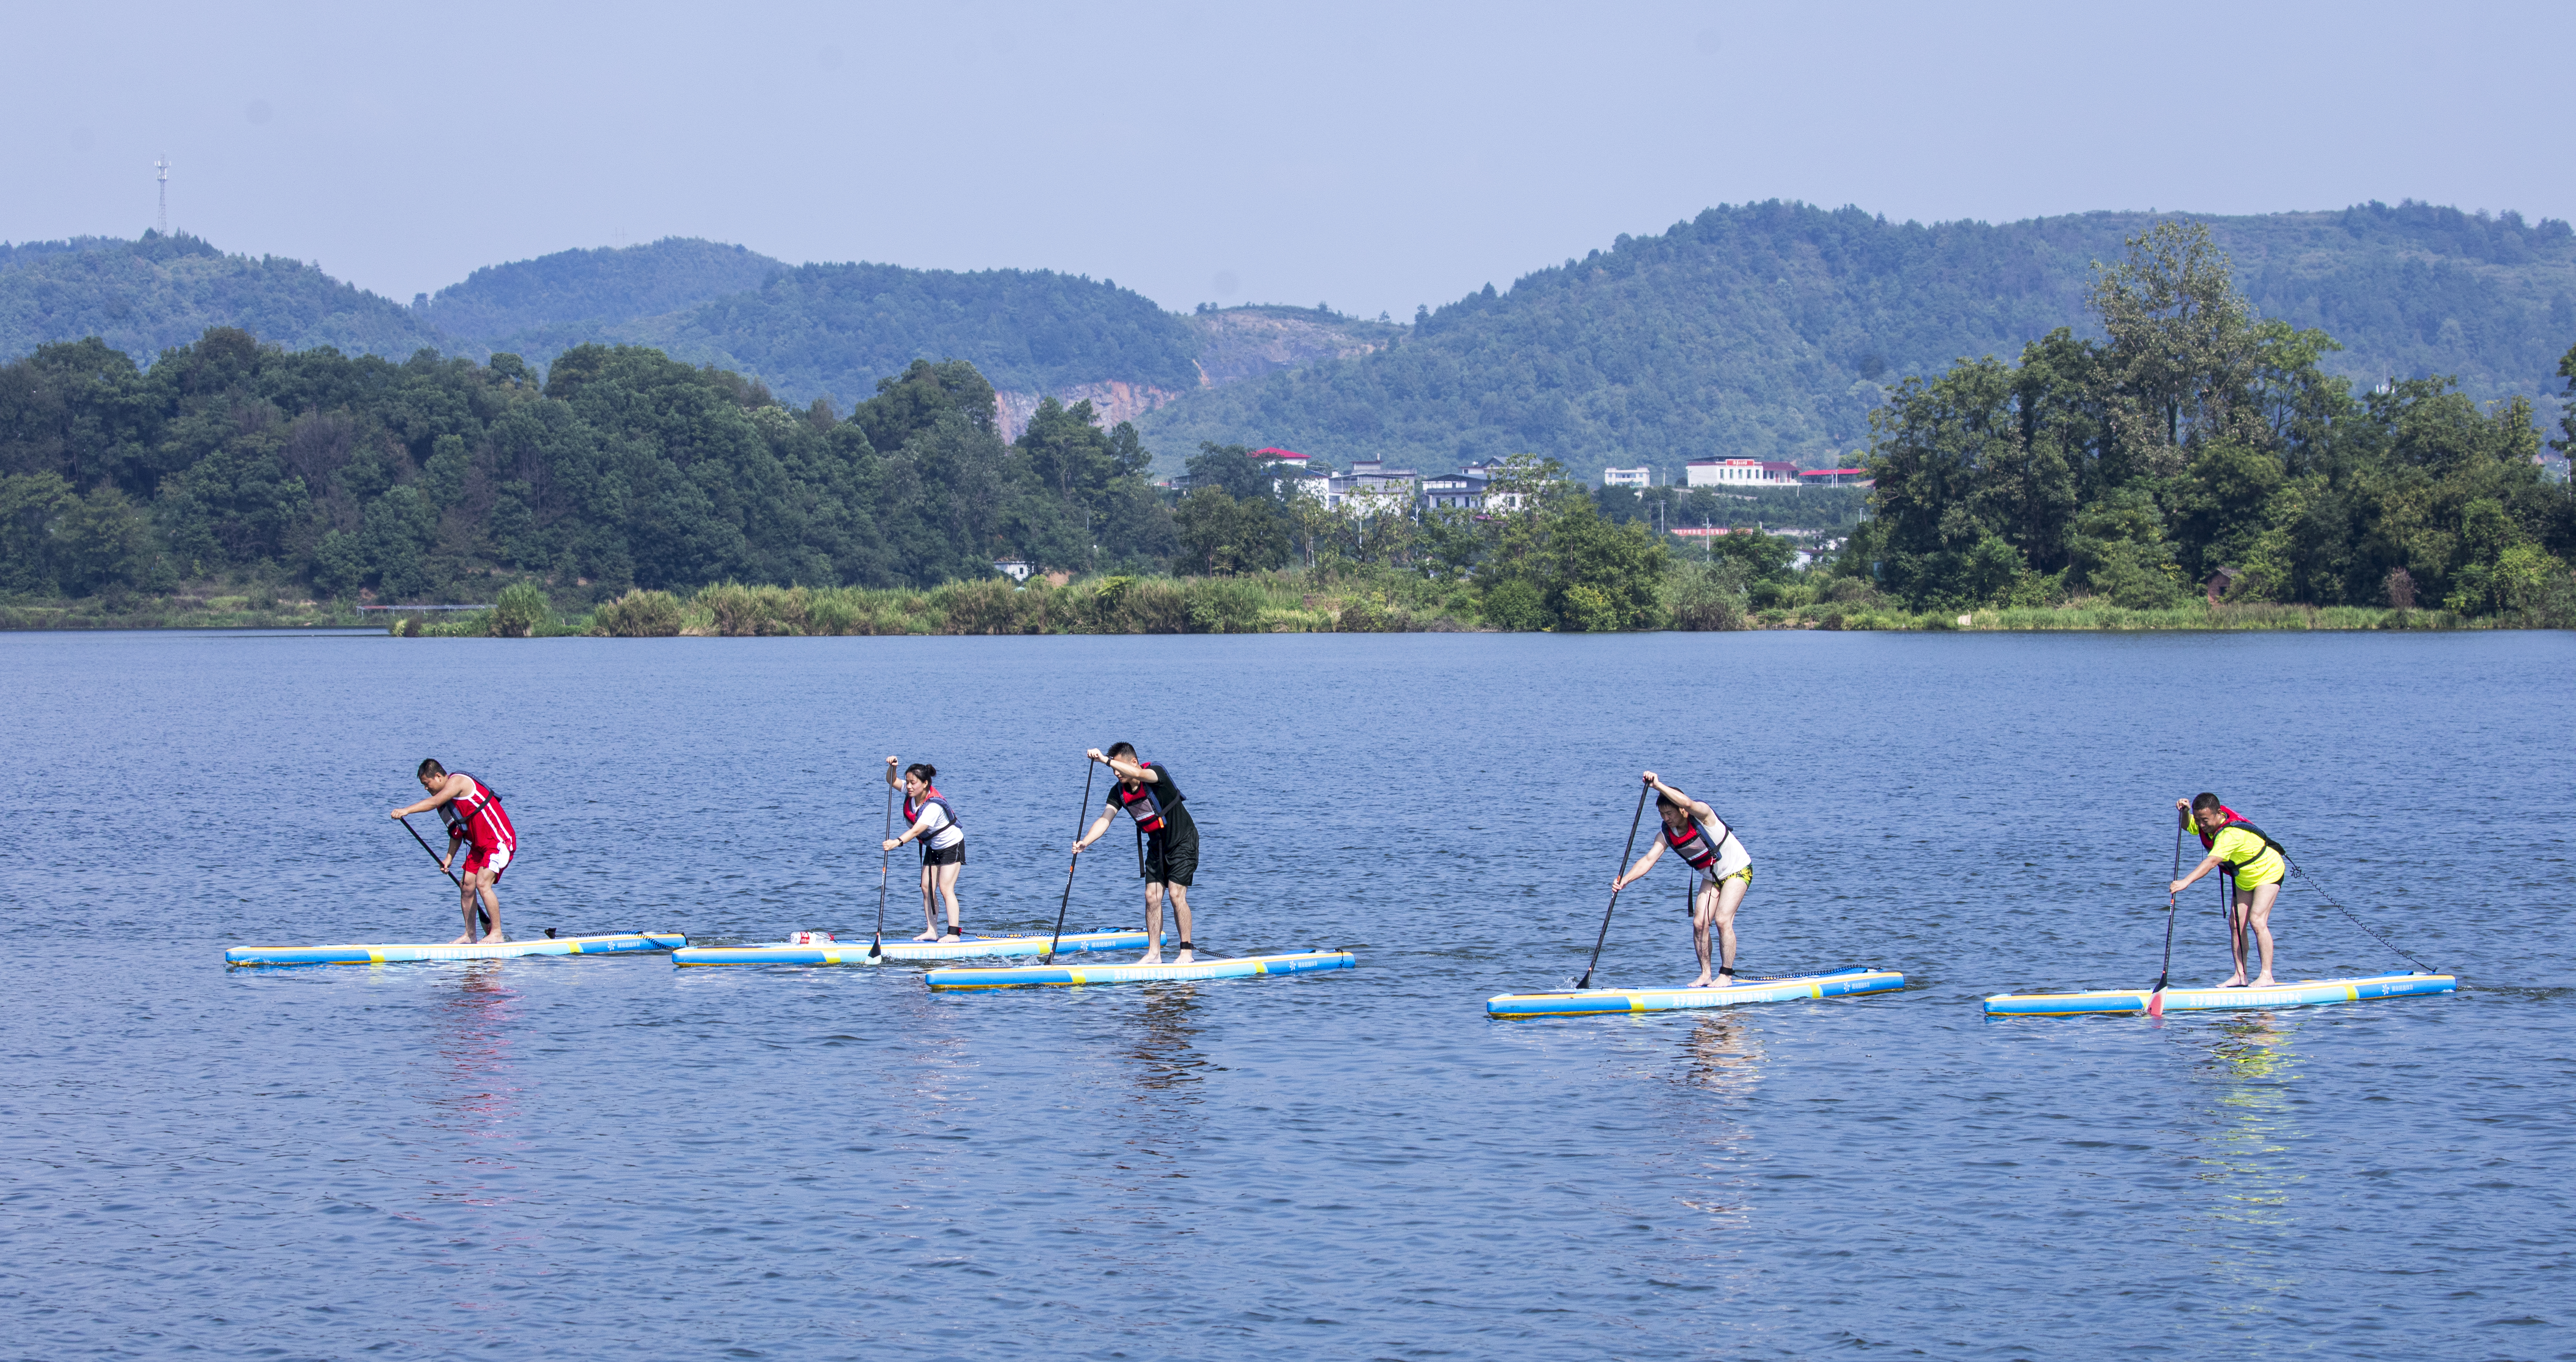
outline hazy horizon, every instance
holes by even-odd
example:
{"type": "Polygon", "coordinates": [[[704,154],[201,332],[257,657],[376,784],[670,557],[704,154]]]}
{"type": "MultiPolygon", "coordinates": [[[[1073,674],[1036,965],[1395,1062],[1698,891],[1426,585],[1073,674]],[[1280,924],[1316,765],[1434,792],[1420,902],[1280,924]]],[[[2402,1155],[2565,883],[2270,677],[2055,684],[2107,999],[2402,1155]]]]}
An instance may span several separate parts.
{"type": "Polygon", "coordinates": [[[246,19],[163,5],[115,15],[60,10],[22,16],[1,104],[22,134],[0,150],[0,240],[136,235],[154,222],[153,159],[173,162],[171,224],[233,252],[294,256],[398,302],[457,283],[477,268],[577,249],[691,236],[738,244],[788,262],[862,260],[937,269],[1041,268],[1119,282],[1178,312],[1202,302],[1313,305],[1399,318],[1714,206],[1783,197],[1924,222],[2158,209],[2223,215],[2336,209],[2377,198],[2576,219],[2545,70],[2519,81],[2497,50],[2564,51],[2576,28],[2564,6],[2487,5],[2424,34],[2396,7],[2171,8],[2145,33],[2114,17],[2013,5],[1774,14],[1648,3],[1561,17],[1530,6],[1218,15],[1158,4],[1057,11],[997,4],[879,13],[793,5],[760,7],[718,32],[678,9],[640,9],[612,28],[572,15],[468,4],[429,18],[280,5],[246,19]]]}

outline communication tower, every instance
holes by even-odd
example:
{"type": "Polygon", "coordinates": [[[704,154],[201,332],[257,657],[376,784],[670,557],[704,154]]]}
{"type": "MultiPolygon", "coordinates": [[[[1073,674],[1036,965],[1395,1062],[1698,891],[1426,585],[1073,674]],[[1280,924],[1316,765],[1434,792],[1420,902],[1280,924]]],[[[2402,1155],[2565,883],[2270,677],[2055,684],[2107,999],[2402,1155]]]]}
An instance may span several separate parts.
{"type": "Polygon", "coordinates": [[[162,157],[155,162],[159,187],[159,203],[157,225],[159,234],[166,237],[169,233],[169,222],[167,210],[167,184],[170,165],[164,152],[162,157]]]}

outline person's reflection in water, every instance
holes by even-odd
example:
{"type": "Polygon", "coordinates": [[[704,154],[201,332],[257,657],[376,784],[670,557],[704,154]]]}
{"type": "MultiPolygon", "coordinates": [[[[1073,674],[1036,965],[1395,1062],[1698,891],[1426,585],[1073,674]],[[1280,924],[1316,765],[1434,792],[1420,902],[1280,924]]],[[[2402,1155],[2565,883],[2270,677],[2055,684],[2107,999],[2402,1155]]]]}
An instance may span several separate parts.
{"type": "MultiPolygon", "coordinates": [[[[1739,1108],[1761,1083],[1764,1057],[1756,1030],[1743,1018],[1726,1011],[1693,1018],[1684,1034],[1676,1085],[1722,1099],[1722,1109],[1739,1108]]],[[[1686,1180],[1696,1184],[1680,1204],[1740,1225],[1750,1213],[1750,1180],[1744,1167],[1752,1157],[1749,1129],[1731,1114],[1710,1122],[1704,1101],[1695,1103],[1698,1120],[1675,1140],[1682,1158],[1697,1160],[1697,1172],[1684,1171],[1686,1180]]]]}
{"type": "Polygon", "coordinates": [[[2292,1237],[2297,1218],[2291,1195],[2301,1177],[2292,1165],[2292,1147],[2300,1137],[2288,1085],[2296,1080],[2301,1061],[2291,1045],[2296,1027],[2282,1025],[2269,1012],[2238,1013],[2218,1025],[2203,1071],[2216,1086],[2216,1101],[2204,1139],[2202,1179],[2216,1195],[2209,1213],[2223,1250],[2212,1259],[2231,1311],[2261,1315],[2273,1313],[2263,1296],[2296,1291],[2292,1237]]]}
{"type": "MultiPolygon", "coordinates": [[[[434,1086],[425,1098],[429,1138],[422,1152],[434,1162],[451,1166],[460,1161],[469,1166],[506,1166],[505,1148],[488,1142],[516,1138],[511,1124],[518,1113],[517,1089],[508,1082],[516,1069],[510,1052],[519,1014],[519,994],[508,985],[503,960],[468,962],[451,989],[443,991],[431,1004],[430,1015],[434,1025],[434,1086]]],[[[475,1185],[433,1180],[429,1198],[481,1204],[487,1199],[475,1185]]]]}
{"type": "Polygon", "coordinates": [[[1133,1153],[1120,1164],[1130,1172],[1154,1176],[1188,1176],[1180,1160],[1196,1146],[1200,1124],[1197,1108],[1207,1060],[1195,1047],[1198,998],[1194,985],[1177,983],[1149,987],[1143,992],[1135,1042],[1123,1057],[1134,1089],[1135,1116],[1126,1142],[1133,1153]]]}

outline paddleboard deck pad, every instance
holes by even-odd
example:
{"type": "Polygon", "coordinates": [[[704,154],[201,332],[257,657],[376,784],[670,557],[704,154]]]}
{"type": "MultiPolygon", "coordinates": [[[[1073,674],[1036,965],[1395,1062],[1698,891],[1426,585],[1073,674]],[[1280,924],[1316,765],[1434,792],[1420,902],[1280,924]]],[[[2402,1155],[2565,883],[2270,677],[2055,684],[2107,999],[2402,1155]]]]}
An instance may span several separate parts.
{"type": "MultiPolygon", "coordinates": [[[[2454,993],[2457,978],[2448,975],[2407,974],[2307,981],[2269,987],[2199,988],[2166,988],[2162,1006],[2165,1011],[2223,1010],[2331,1004],[2385,998],[2454,993]]],[[[1986,1015],[2070,1016],[2099,1014],[2129,1015],[2146,1013],[2152,989],[2131,989],[2048,994],[1992,995],[1982,1001],[1986,1015]]]]}
{"type": "Polygon", "coordinates": [[[1070,965],[933,969],[923,975],[932,990],[955,991],[1041,986],[1075,986],[1256,977],[1355,968],[1355,957],[1348,952],[1310,951],[1297,953],[1195,961],[1190,964],[1070,965]]]}
{"type": "Polygon", "coordinates": [[[685,947],[688,939],[680,931],[530,938],[493,944],[363,944],[299,947],[236,947],[226,950],[227,966],[362,964],[493,959],[547,956],[626,954],[676,950],[685,947]]]}
{"type": "Polygon", "coordinates": [[[1902,973],[1855,967],[1835,973],[1782,978],[1742,980],[1732,986],[1605,989],[1498,995],[1487,1000],[1488,1016],[1511,1018],[1558,1016],[1612,1015],[1722,1007],[1742,1004],[1824,998],[1902,989],[1905,981],[1902,973]]]}
{"type": "MultiPolygon", "coordinates": [[[[989,937],[970,935],[955,943],[883,942],[881,955],[872,957],[867,940],[819,945],[764,943],[719,947],[692,947],[673,952],[677,966],[784,965],[822,966],[914,962],[1045,955],[1056,938],[1046,934],[989,937]]],[[[1057,954],[1111,951],[1143,951],[1148,941],[1145,931],[1102,930],[1065,934],[1054,948],[1057,954]]],[[[1173,937],[1167,930],[1164,940],[1169,945],[1173,937]]]]}

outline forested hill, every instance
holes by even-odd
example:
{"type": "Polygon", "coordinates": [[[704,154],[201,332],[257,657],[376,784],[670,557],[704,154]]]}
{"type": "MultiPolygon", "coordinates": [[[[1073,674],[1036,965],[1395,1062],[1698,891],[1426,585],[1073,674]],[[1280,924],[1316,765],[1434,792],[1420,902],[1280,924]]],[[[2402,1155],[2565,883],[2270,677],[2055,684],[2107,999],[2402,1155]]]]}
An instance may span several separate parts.
{"type": "MultiPolygon", "coordinates": [[[[1278,443],[1341,459],[1383,456],[1433,467],[1535,449],[1577,468],[1647,462],[1669,476],[1687,459],[1722,454],[1837,463],[1868,441],[1868,414],[1903,375],[1938,373],[1962,355],[2008,357],[2060,325],[2089,334],[2083,303],[2094,263],[2121,259],[2124,241],[2159,219],[2144,213],[2100,213],[2009,223],[1896,224],[1864,212],[1775,203],[1710,209],[1658,236],[1635,237],[1419,316],[1413,334],[1394,349],[1191,395],[1139,421],[1151,445],[1180,450],[1203,440],[1278,443]]],[[[2346,347],[2325,369],[2366,381],[2457,374],[2473,398],[2526,394],[2551,407],[2556,360],[2576,334],[2576,244],[2566,223],[2477,215],[2411,203],[2259,217],[2205,218],[2257,309],[2301,327],[2322,327],[2346,347]]]]}
{"type": "Polygon", "coordinates": [[[437,292],[427,303],[426,320],[449,338],[484,351],[518,353],[529,359],[548,358],[576,344],[598,339],[626,323],[687,309],[713,299],[758,288],[787,265],[741,246],[687,238],[668,238],[642,246],[568,250],[533,259],[477,269],[465,280],[437,292]]]}
{"type": "Polygon", "coordinates": [[[0,247],[0,361],[30,354],[38,345],[97,336],[114,349],[145,358],[193,342],[211,327],[237,327],[294,350],[328,345],[347,353],[400,357],[448,342],[413,311],[331,278],[314,265],[280,257],[231,255],[193,236],[147,233],[137,240],[90,238],[0,247]]]}

